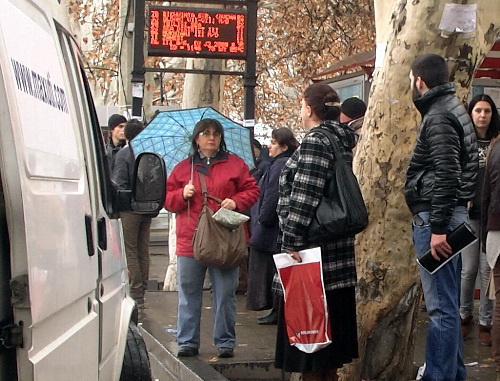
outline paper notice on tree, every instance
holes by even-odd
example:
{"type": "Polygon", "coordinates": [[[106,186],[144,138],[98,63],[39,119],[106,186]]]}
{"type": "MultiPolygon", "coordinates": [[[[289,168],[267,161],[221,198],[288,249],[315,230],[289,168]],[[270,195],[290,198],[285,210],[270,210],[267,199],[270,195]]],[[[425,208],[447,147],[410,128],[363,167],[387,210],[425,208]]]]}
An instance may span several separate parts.
{"type": "Polygon", "coordinates": [[[387,47],[387,42],[378,42],[376,45],[376,51],[375,68],[382,68],[384,60],[387,47]]]}
{"type": "Polygon", "coordinates": [[[477,4],[464,5],[460,4],[446,4],[443,13],[440,23],[439,29],[446,32],[469,33],[476,29],[476,18],[477,4]]]}

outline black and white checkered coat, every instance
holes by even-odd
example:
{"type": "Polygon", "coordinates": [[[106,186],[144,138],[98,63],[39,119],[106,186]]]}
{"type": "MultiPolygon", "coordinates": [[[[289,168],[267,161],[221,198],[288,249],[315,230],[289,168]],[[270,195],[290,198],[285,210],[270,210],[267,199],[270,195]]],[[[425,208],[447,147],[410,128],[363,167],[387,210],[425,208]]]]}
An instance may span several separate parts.
{"type": "MultiPolygon", "coordinates": [[[[294,250],[301,250],[311,246],[307,243],[307,231],[324,191],[328,175],[333,169],[333,148],[326,136],[320,132],[325,128],[329,129],[338,140],[339,146],[346,161],[350,164],[352,163],[352,149],[356,143],[356,135],[348,126],[333,121],[326,121],[310,130],[303,140],[301,144],[288,161],[282,171],[279,182],[279,199],[277,209],[279,218],[280,232],[279,241],[283,252],[287,249],[294,250]]],[[[355,286],[356,282],[356,275],[354,249],[354,237],[321,243],[325,289],[330,290],[355,286]]]]}

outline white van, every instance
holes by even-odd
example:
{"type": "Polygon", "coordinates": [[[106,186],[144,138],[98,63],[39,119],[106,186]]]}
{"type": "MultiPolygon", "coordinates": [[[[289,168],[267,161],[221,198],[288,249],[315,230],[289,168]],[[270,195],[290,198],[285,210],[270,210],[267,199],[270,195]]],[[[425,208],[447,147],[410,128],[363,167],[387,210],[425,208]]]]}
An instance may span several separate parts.
{"type": "Polygon", "coordinates": [[[56,0],[0,0],[0,380],[150,380],[147,355],[142,339],[133,323],[129,326],[135,303],[129,295],[127,269],[118,214],[118,201],[128,209],[150,213],[162,208],[165,189],[165,171],[162,160],[154,154],[147,154],[137,160],[138,169],[136,195],[124,192],[115,194],[110,182],[104,144],[77,46],[68,31],[65,8],[56,0]]]}

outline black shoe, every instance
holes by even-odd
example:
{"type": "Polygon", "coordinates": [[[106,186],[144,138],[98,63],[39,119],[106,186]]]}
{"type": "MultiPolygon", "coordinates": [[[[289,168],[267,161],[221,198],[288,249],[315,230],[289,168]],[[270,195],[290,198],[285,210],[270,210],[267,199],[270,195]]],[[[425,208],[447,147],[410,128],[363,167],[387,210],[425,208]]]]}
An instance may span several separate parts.
{"type": "Polygon", "coordinates": [[[261,316],[258,317],[258,320],[261,320],[266,318],[274,314],[275,311],[274,308],[270,310],[268,314],[261,316]]]}
{"type": "Polygon", "coordinates": [[[218,357],[221,358],[230,358],[234,357],[234,352],[233,348],[222,347],[218,349],[218,357]]]}
{"type": "Polygon", "coordinates": [[[277,315],[275,316],[267,316],[257,321],[257,324],[264,325],[271,325],[278,324],[278,317],[277,315]]]}
{"type": "Polygon", "coordinates": [[[198,355],[199,352],[197,348],[191,347],[181,347],[178,352],[177,357],[192,357],[198,355]]]}
{"type": "Polygon", "coordinates": [[[262,317],[258,318],[258,324],[261,325],[272,325],[277,324],[278,316],[278,314],[276,310],[273,310],[269,315],[262,317]]]}

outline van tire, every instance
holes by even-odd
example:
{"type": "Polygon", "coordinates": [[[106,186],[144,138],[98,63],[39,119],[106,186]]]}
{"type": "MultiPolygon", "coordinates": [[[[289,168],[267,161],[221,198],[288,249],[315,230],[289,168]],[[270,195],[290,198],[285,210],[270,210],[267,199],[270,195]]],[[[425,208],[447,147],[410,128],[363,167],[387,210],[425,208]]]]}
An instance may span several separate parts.
{"type": "Polygon", "coordinates": [[[120,381],[152,381],[149,359],[147,349],[144,340],[135,323],[131,321],[129,325],[122,369],[120,379],[120,381]]]}

